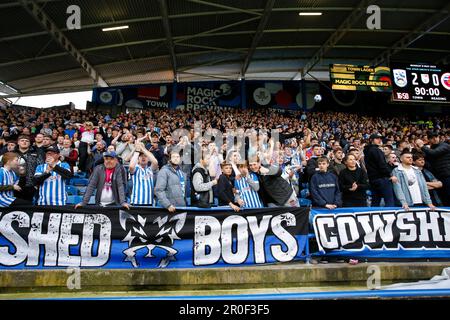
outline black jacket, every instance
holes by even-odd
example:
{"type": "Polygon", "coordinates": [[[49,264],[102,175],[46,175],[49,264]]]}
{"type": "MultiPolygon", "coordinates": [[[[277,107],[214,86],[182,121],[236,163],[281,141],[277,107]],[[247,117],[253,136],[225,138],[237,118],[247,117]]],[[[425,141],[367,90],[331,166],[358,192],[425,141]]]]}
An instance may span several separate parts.
{"type": "Polygon", "coordinates": [[[26,172],[25,176],[20,177],[19,186],[24,187],[30,187],[34,186],[33,178],[36,170],[37,166],[44,163],[44,159],[39,156],[34,147],[30,147],[28,151],[24,153],[20,152],[20,150],[17,146],[15,151],[19,156],[25,163],[26,172]]]}
{"type": "Polygon", "coordinates": [[[193,182],[194,180],[194,175],[197,173],[201,174],[203,183],[207,183],[211,181],[211,178],[207,170],[201,167],[193,168],[192,175],[192,179],[190,179],[191,187],[191,206],[195,207],[206,208],[211,208],[210,198],[212,193],[212,189],[205,191],[197,191],[193,182]]]}
{"type": "Polygon", "coordinates": [[[364,156],[365,164],[367,171],[368,177],[371,182],[378,179],[385,178],[390,178],[391,174],[391,170],[388,165],[384,154],[382,150],[378,146],[374,144],[369,144],[364,149],[364,156]]]}
{"type": "Polygon", "coordinates": [[[286,180],[282,178],[282,171],[280,167],[273,166],[268,170],[272,170],[268,173],[274,172],[276,174],[269,174],[265,175],[257,174],[260,184],[262,193],[262,197],[265,203],[272,202],[279,206],[283,206],[287,202],[291,196],[293,192],[293,190],[291,186],[286,180]]]}
{"type": "Polygon", "coordinates": [[[369,187],[367,173],[362,169],[357,167],[356,170],[352,171],[346,168],[340,172],[339,179],[340,188],[342,193],[343,202],[345,203],[354,200],[366,200],[367,196],[366,191],[369,187]],[[354,191],[349,190],[352,186],[353,182],[357,182],[358,188],[354,191]]]}
{"type": "Polygon", "coordinates": [[[450,146],[447,142],[443,142],[436,145],[430,147],[432,148],[422,147],[422,151],[426,154],[426,160],[429,161],[431,170],[438,179],[444,179],[450,176],[450,146]]]}
{"type": "Polygon", "coordinates": [[[303,177],[304,180],[302,181],[306,182],[310,182],[310,181],[312,177],[315,173],[319,172],[318,167],[318,159],[320,158],[312,156],[307,162],[306,168],[305,169],[305,173],[303,177]]]}
{"type": "Polygon", "coordinates": [[[219,204],[219,206],[227,206],[231,202],[234,204],[236,204],[234,200],[234,195],[233,191],[234,185],[234,179],[230,176],[231,177],[227,177],[223,173],[219,178],[217,186],[217,193],[219,204]]]}

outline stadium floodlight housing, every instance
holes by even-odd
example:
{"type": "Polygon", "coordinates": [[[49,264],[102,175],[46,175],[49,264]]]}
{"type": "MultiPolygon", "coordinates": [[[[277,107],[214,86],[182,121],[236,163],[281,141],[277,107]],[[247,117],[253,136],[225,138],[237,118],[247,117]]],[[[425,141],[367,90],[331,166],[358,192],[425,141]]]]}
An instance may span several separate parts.
{"type": "Polygon", "coordinates": [[[101,30],[105,32],[109,31],[112,31],[124,29],[128,29],[130,27],[127,25],[123,25],[125,26],[120,26],[105,28],[104,28],[101,30]]]}
{"type": "Polygon", "coordinates": [[[302,16],[321,16],[322,14],[322,12],[300,12],[299,15],[302,16]]]}

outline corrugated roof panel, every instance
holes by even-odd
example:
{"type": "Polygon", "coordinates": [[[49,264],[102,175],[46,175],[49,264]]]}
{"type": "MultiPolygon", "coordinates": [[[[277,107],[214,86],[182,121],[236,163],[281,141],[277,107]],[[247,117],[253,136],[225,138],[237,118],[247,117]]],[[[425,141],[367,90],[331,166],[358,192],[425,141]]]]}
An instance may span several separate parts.
{"type": "Polygon", "coordinates": [[[106,65],[98,66],[96,68],[105,79],[121,75],[131,75],[134,73],[142,73],[146,72],[163,70],[171,68],[171,63],[169,58],[159,58],[157,59],[147,60],[141,61],[118,63],[106,65]]]}
{"type": "Polygon", "coordinates": [[[54,21],[59,28],[66,28],[66,22],[69,16],[66,12],[69,5],[78,5],[81,10],[81,24],[90,24],[102,22],[107,22],[111,21],[111,16],[105,5],[102,0],[78,0],[76,1],[52,1],[45,4],[44,9],[45,13],[54,21]]]}
{"type": "Polygon", "coordinates": [[[414,48],[430,48],[440,50],[447,50],[447,54],[450,54],[450,41],[448,41],[450,37],[446,37],[435,35],[425,35],[425,36],[419,39],[410,45],[409,47],[414,48]]]}
{"type": "MultiPolygon", "coordinates": [[[[381,17],[381,28],[384,29],[414,30],[418,25],[426,20],[431,17],[429,12],[382,12],[381,17]]],[[[367,21],[368,15],[363,15],[353,26],[353,28],[367,28],[367,21]]]]}
{"type": "Polygon", "coordinates": [[[207,6],[200,4],[187,1],[173,0],[167,0],[167,4],[168,10],[169,15],[176,14],[182,14],[203,11],[213,11],[218,9],[211,6],[207,6]]]}
{"type": "Polygon", "coordinates": [[[433,63],[441,59],[446,56],[448,56],[448,54],[439,53],[433,52],[415,51],[409,50],[411,51],[403,51],[397,54],[392,57],[392,60],[408,62],[415,63],[433,63]]]}
{"type": "Polygon", "coordinates": [[[17,7],[0,9],[0,38],[3,37],[18,35],[43,31],[43,29],[40,25],[25,9],[20,6],[17,7]]]}
{"type": "Polygon", "coordinates": [[[168,82],[173,82],[174,76],[172,70],[164,70],[156,72],[149,73],[137,74],[126,76],[119,77],[115,78],[110,78],[107,82],[111,85],[120,85],[143,84],[151,83],[168,82]]]}
{"type": "Polygon", "coordinates": [[[83,78],[90,79],[86,72],[82,68],[78,68],[72,70],[50,74],[18,80],[10,82],[12,86],[17,86],[21,88],[29,88],[41,86],[53,83],[59,83],[64,81],[68,82],[73,81],[70,79],[78,79],[83,78]]]}
{"type": "Polygon", "coordinates": [[[344,6],[353,7],[361,1],[359,0],[338,0],[340,1],[332,0],[277,0],[275,6],[279,8],[288,7],[308,8],[325,7],[332,7],[341,6],[346,7],[344,6]]]}
{"type": "Polygon", "coordinates": [[[158,42],[158,43],[142,45],[138,45],[130,47],[130,50],[133,56],[133,58],[137,59],[149,57],[165,56],[169,56],[169,52],[168,50],[165,42],[158,42]]]}
{"type": "Polygon", "coordinates": [[[329,11],[323,12],[323,16],[299,16],[297,11],[290,11],[286,12],[272,12],[267,25],[266,29],[281,29],[304,28],[337,28],[345,20],[349,13],[345,11],[329,11]]]}
{"type": "Polygon", "coordinates": [[[241,55],[237,53],[225,52],[216,52],[212,55],[211,52],[207,52],[203,53],[190,55],[188,55],[181,57],[179,56],[177,60],[179,64],[179,68],[196,65],[205,64],[223,61],[243,60],[241,55]]]}
{"type": "Polygon", "coordinates": [[[300,32],[296,33],[265,33],[262,38],[257,47],[272,46],[280,46],[287,45],[285,46],[306,45],[321,45],[330,37],[331,33],[327,32],[300,32]]]}
{"type": "Polygon", "coordinates": [[[113,62],[121,60],[130,60],[129,54],[125,47],[120,47],[118,48],[113,48],[101,50],[98,50],[90,52],[86,52],[85,55],[86,59],[93,65],[101,64],[106,63],[113,62]]]}
{"type": "Polygon", "coordinates": [[[220,28],[224,29],[216,32],[223,32],[245,30],[256,30],[259,20],[257,19],[249,22],[239,23],[251,18],[241,14],[233,15],[229,15],[203,16],[192,18],[188,18],[170,19],[173,36],[181,36],[195,34],[204,32],[220,28]],[[231,27],[223,28],[224,26],[235,24],[238,25],[231,27]]]}
{"type": "Polygon", "coordinates": [[[254,55],[254,59],[267,59],[272,58],[270,59],[284,58],[293,57],[304,58],[312,56],[312,55],[318,50],[313,48],[311,49],[294,49],[290,48],[292,49],[282,49],[274,50],[260,49],[256,50],[254,55]]]}
{"type": "Polygon", "coordinates": [[[399,39],[405,34],[401,33],[395,33],[381,32],[374,30],[369,33],[367,32],[349,32],[337,43],[344,45],[351,45],[378,46],[389,46],[395,42],[399,39]],[[380,36],[374,37],[372,36],[376,34],[380,36]]]}
{"type": "MultiPolygon", "coordinates": [[[[252,42],[253,36],[249,34],[244,34],[239,36],[231,35],[223,35],[220,37],[205,38],[201,37],[190,40],[184,43],[195,45],[211,47],[225,48],[229,48],[248,49],[252,42]]],[[[177,46],[177,50],[182,47],[183,46],[177,46]]]]}
{"type": "Polygon", "coordinates": [[[26,62],[19,64],[0,68],[0,79],[7,81],[14,79],[20,79],[34,76],[44,74],[56,72],[71,69],[78,68],[79,66],[75,59],[67,55],[66,56],[49,59],[45,62],[42,60],[38,60],[30,62],[26,62]]]}
{"type": "MultiPolygon", "coordinates": [[[[145,18],[144,22],[129,23],[129,29],[107,33],[101,31],[102,26],[65,32],[67,36],[86,56],[87,60],[97,67],[107,81],[109,76],[117,83],[132,81],[143,82],[161,78],[173,78],[169,52],[167,48],[158,0],[56,0],[43,5],[44,11],[62,28],[66,28],[67,6],[77,3],[82,9],[82,25],[103,24],[115,25],[114,21],[145,18]]],[[[181,43],[190,45],[190,47],[179,45],[175,46],[178,68],[182,69],[186,67],[203,72],[235,74],[240,68],[247,53],[261,17],[245,10],[250,10],[262,13],[266,0],[206,0],[223,6],[221,7],[196,3],[184,0],[168,0],[169,22],[174,40],[235,24],[253,17],[253,21],[225,28],[214,33],[186,39],[181,43]],[[223,50],[241,48],[241,53],[223,50]],[[215,47],[225,49],[216,51],[206,47],[215,47]]],[[[253,72],[252,68],[269,69],[273,67],[294,68],[307,61],[347,17],[360,0],[277,0],[271,13],[269,22],[254,54],[249,70],[253,72]],[[300,17],[297,13],[303,9],[330,7],[319,17],[300,17]],[[311,44],[314,48],[301,48],[311,44]],[[303,31],[312,28],[317,31],[303,31]]],[[[30,37],[8,42],[2,41],[1,37],[44,31],[25,10],[18,6],[0,10],[0,45],[3,49],[0,53],[0,80],[17,79],[69,69],[66,80],[59,74],[47,75],[51,82],[53,77],[57,85],[82,85],[86,80],[82,70],[74,59],[67,54],[50,59],[42,59],[31,62],[1,67],[2,62],[63,52],[55,42],[48,42],[49,36],[30,37]],[[82,74],[77,77],[72,77],[71,72],[82,74]]],[[[391,45],[405,34],[397,32],[356,32],[350,31],[326,54],[316,68],[324,69],[331,61],[359,61],[373,58],[383,50],[370,47],[391,45]]],[[[448,4],[448,0],[423,1],[419,0],[402,0],[396,1],[380,0],[376,2],[383,8],[392,8],[382,12],[382,29],[412,30],[429,17],[436,10],[448,4]],[[407,12],[401,12],[406,8],[413,8],[407,12]]],[[[432,52],[412,50],[404,50],[392,58],[399,59],[424,59],[431,61],[448,55],[449,45],[444,39],[448,34],[424,36],[410,47],[437,48],[444,52],[432,52]]],[[[17,86],[54,86],[47,82],[47,77],[36,77],[27,82],[17,80],[17,86]]],[[[351,27],[366,30],[366,14],[351,27]]],[[[449,20],[432,30],[448,33],[449,20]]]]}
{"type": "Polygon", "coordinates": [[[415,0],[398,0],[394,1],[390,0],[381,0],[377,1],[377,3],[381,8],[385,7],[398,8],[410,8],[433,9],[440,9],[446,5],[448,5],[448,0],[435,0],[431,1],[415,0]]]}
{"type": "MultiPolygon", "coordinates": [[[[16,51],[16,56],[11,60],[18,60],[28,58],[33,58],[33,57],[49,55],[61,52],[64,52],[60,45],[53,40],[48,34],[44,36],[39,36],[33,37],[33,41],[22,41],[6,42],[3,46],[11,48],[15,53],[16,51]]],[[[9,62],[5,60],[4,62],[9,62]]]]}

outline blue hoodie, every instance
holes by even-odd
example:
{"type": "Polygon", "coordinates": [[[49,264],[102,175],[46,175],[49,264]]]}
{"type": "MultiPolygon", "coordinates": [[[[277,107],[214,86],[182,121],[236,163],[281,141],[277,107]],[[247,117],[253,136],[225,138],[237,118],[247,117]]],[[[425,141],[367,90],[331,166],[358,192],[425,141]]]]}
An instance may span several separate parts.
{"type": "Polygon", "coordinates": [[[338,207],[342,206],[342,198],[337,177],[335,174],[328,172],[318,172],[312,176],[309,186],[312,200],[314,206],[324,207],[327,204],[334,204],[338,206],[338,207]]]}

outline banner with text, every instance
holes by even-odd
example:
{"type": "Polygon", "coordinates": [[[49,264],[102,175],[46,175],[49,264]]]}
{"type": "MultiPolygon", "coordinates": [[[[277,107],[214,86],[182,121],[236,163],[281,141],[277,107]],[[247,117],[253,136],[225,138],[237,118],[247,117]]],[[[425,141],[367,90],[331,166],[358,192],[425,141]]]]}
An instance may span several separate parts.
{"type": "Polygon", "coordinates": [[[173,83],[167,83],[165,84],[152,84],[135,86],[117,87],[99,87],[93,89],[93,98],[92,102],[97,105],[113,105],[122,106],[133,110],[137,109],[160,108],[167,109],[171,106],[173,83]]]}
{"type": "Polygon", "coordinates": [[[205,109],[212,111],[231,109],[237,109],[241,108],[241,83],[238,81],[212,81],[210,82],[181,82],[177,83],[177,87],[176,98],[174,102],[174,108],[180,110],[194,111],[196,110],[205,109]]]}
{"type": "Polygon", "coordinates": [[[279,208],[246,210],[238,213],[227,210],[179,210],[171,215],[167,210],[152,208],[133,208],[128,211],[116,208],[88,207],[76,210],[68,207],[24,207],[22,208],[3,208],[0,215],[0,269],[31,269],[72,267],[120,269],[127,268],[181,268],[238,266],[292,261],[304,258],[303,254],[307,241],[309,212],[309,208],[279,208]]]}
{"type": "Polygon", "coordinates": [[[333,90],[367,91],[378,92],[392,92],[392,82],[390,76],[390,69],[387,67],[379,67],[361,66],[337,64],[332,64],[330,67],[330,78],[333,90]]]}
{"type": "Polygon", "coordinates": [[[372,208],[343,208],[332,211],[320,210],[311,210],[311,218],[319,250],[318,255],[340,256],[366,258],[450,258],[450,208],[440,208],[434,212],[424,208],[413,209],[406,211],[395,208],[390,209],[372,208]]]}

